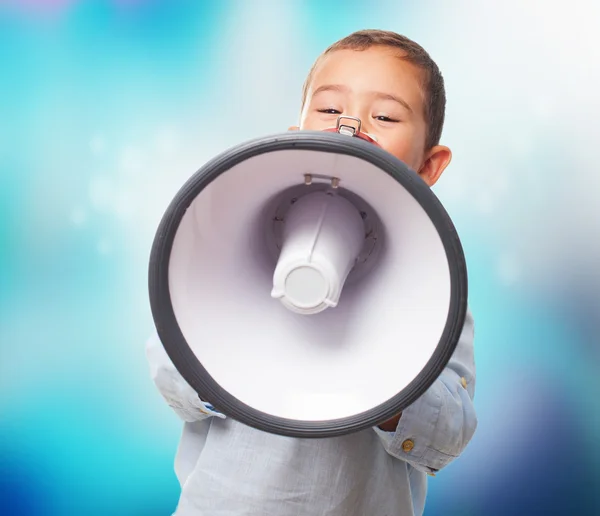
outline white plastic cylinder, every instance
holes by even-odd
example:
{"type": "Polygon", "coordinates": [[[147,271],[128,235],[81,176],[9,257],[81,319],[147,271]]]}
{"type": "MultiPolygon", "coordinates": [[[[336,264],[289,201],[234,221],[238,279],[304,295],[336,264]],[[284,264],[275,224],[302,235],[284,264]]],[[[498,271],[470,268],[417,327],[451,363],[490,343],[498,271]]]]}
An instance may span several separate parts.
{"type": "Polygon", "coordinates": [[[358,209],[346,199],[332,192],[315,192],[301,197],[289,210],[285,218],[284,225],[282,249],[274,272],[272,297],[279,299],[288,309],[301,314],[314,314],[337,305],[345,282],[362,248],[365,238],[363,221],[358,209]]]}

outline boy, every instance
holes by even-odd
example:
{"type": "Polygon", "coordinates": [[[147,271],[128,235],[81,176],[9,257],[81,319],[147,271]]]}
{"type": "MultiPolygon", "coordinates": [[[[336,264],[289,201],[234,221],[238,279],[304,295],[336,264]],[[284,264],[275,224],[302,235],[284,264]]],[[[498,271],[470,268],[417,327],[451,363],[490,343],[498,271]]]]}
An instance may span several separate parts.
{"type": "MultiPolygon", "coordinates": [[[[147,353],[153,379],[162,395],[185,423],[175,463],[175,470],[182,490],[175,516],[410,516],[423,514],[428,474],[432,475],[460,455],[474,434],[477,422],[473,401],[475,382],[472,317],[469,311],[459,344],[448,366],[427,392],[401,414],[378,427],[346,436],[326,439],[295,439],[264,433],[229,419],[201,401],[172,365],[156,336],[148,342],[147,353]]],[[[335,126],[339,115],[358,117],[363,129],[386,150],[406,163],[430,186],[434,185],[451,160],[451,150],[438,144],[444,120],[445,96],[443,79],[436,65],[419,45],[396,33],[371,30],[354,33],[332,45],[317,59],[304,84],[300,124],[291,130],[320,130],[335,126]]]]}

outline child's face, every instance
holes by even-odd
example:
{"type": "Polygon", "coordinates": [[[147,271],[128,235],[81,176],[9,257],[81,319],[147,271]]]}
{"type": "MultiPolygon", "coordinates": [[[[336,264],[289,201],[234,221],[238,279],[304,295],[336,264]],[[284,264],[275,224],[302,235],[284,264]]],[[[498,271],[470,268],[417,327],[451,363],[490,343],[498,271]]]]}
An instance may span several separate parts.
{"type": "Polygon", "coordinates": [[[425,150],[427,126],[424,117],[424,96],[420,85],[421,74],[418,68],[398,57],[398,52],[393,49],[384,47],[372,47],[364,51],[338,50],[324,56],[314,71],[302,112],[299,130],[322,130],[336,126],[337,119],[341,114],[359,118],[362,124],[361,131],[375,137],[379,145],[418,172],[429,185],[433,185],[449,162],[451,155],[449,149],[439,146],[425,150]]]}

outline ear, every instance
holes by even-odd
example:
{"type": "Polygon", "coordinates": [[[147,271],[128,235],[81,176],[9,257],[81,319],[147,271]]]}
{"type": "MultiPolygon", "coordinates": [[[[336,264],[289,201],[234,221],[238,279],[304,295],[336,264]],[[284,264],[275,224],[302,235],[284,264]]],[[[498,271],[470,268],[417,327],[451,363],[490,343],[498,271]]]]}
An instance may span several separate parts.
{"type": "Polygon", "coordinates": [[[291,126],[287,129],[290,131],[295,131],[299,130],[299,127],[297,126],[291,126]]]}
{"type": "Polygon", "coordinates": [[[428,151],[426,152],[423,164],[419,170],[418,173],[425,182],[431,187],[437,182],[441,175],[449,164],[451,160],[452,156],[451,150],[447,147],[439,145],[433,147],[428,151]]]}

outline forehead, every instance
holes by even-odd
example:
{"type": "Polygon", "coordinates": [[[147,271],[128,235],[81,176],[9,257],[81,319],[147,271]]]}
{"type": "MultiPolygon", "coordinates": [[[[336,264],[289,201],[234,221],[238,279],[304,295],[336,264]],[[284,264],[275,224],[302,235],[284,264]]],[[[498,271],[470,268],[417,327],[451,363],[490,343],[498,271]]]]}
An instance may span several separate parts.
{"type": "Polygon", "coordinates": [[[342,84],[350,88],[357,93],[376,90],[392,94],[401,95],[414,107],[423,107],[422,71],[416,66],[402,58],[401,51],[388,47],[373,46],[365,50],[356,50],[348,49],[336,50],[322,57],[314,68],[308,88],[308,93],[325,84],[342,84]]]}

